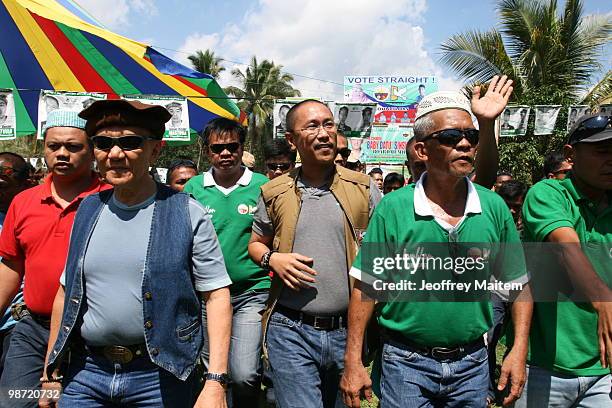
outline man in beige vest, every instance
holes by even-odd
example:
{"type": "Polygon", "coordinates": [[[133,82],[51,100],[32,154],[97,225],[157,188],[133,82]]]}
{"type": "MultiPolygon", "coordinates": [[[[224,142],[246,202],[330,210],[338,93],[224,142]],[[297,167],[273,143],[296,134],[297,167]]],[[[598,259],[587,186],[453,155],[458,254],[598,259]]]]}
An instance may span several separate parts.
{"type": "Polygon", "coordinates": [[[355,256],[362,233],[367,227],[370,213],[381,198],[380,192],[367,175],[354,172],[333,164],[337,151],[337,131],[333,116],[326,104],[308,99],[296,105],[287,113],[287,141],[296,146],[302,160],[302,166],[262,186],[262,195],[254,217],[253,232],[249,246],[249,253],[253,260],[274,273],[268,307],[264,317],[264,352],[269,361],[278,407],[298,406],[319,407],[343,406],[337,389],[343,368],[343,354],[346,338],[346,313],[349,301],[350,285],[348,271],[355,256]]]}

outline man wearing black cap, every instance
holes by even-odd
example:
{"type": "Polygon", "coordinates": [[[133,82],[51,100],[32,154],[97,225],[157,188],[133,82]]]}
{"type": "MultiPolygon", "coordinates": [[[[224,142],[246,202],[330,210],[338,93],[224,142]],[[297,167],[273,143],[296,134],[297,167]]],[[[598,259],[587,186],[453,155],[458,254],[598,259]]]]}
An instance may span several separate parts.
{"type": "Polygon", "coordinates": [[[556,251],[550,258],[543,252],[537,253],[542,262],[532,268],[534,291],[534,320],[530,340],[529,369],[525,392],[515,406],[520,407],[554,406],[559,407],[611,407],[612,324],[611,257],[612,251],[612,132],[610,116],[587,115],[579,119],[571,130],[568,141],[564,148],[565,157],[573,168],[564,180],[548,179],[538,183],[528,192],[523,208],[524,242],[545,242],[556,251]],[[537,295],[541,290],[560,283],[564,286],[555,287],[552,298],[538,299],[537,295]]]}
{"type": "Polygon", "coordinates": [[[79,115],[86,120],[86,131],[94,147],[94,154],[101,174],[115,188],[84,200],[75,219],[65,271],[60,280],[61,286],[54,302],[48,353],[48,365],[42,381],[57,376],[62,358],[70,349],[69,364],[63,372],[65,389],[59,403],[63,407],[78,407],[90,405],[192,407],[194,398],[194,367],[202,345],[201,298],[205,301],[210,320],[208,326],[211,355],[206,384],[196,403],[198,407],[225,407],[225,389],[231,315],[228,286],[230,282],[212,224],[203,207],[190,197],[155,182],[147,170],[159,156],[165,125],[171,116],[164,107],[145,105],[137,101],[107,100],[96,102],[79,115]]]}

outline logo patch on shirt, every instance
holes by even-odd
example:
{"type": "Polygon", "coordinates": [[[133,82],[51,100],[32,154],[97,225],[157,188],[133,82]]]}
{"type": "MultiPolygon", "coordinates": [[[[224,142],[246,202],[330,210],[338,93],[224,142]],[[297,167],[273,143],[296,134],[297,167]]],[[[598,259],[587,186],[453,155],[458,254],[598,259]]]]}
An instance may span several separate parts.
{"type": "Polygon", "coordinates": [[[216,210],[213,208],[205,204],[204,209],[206,213],[206,214],[212,216],[215,212],[216,210]]]}
{"type": "Polygon", "coordinates": [[[238,213],[242,215],[248,215],[246,214],[253,215],[255,212],[257,207],[255,206],[250,206],[246,204],[239,204],[237,208],[238,213]]]}

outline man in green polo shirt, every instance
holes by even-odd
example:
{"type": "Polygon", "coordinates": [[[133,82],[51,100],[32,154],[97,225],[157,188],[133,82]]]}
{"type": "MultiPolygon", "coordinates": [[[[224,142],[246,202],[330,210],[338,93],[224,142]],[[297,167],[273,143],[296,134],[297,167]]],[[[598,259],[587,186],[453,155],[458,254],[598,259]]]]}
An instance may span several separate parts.
{"type": "MultiPolygon", "coordinates": [[[[372,384],[361,361],[360,354],[366,324],[374,312],[375,304],[366,294],[380,299],[375,311],[384,335],[380,364],[381,407],[431,406],[442,407],[486,407],[488,384],[487,351],[483,337],[494,322],[487,283],[492,282],[494,271],[497,284],[510,285],[519,293],[526,281],[526,270],[519,237],[509,210],[501,198],[489,190],[474,184],[467,177],[472,171],[479,134],[472,123],[470,102],[459,92],[437,92],[425,97],[419,106],[414,128],[416,155],[426,164],[427,172],[415,183],[386,195],[372,217],[359,254],[350,272],[357,281],[353,290],[349,310],[345,370],[341,385],[345,403],[351,407],[359,407],[359,397],[371,395],[372,384]],[[403,257],[409,261],[407,265],[398,261],[403,257]]],[[[504,390],[510,378],[509,394],[504,403],[509,404],[519,396],[524,382],[528,335],[532,306],[531,302],[514,302],[512,309],[515,331],[514,345],[503,364],[499,387],[504,390]]],[[[499,116],[511,91],[504,77],[498,84],[495,79],[488,88],[496,94],[487,94],[483,100],[489,109],[485,114],[480,110],[478,94],[471,104],[483,120],[499,116]]]]}
{"type": "MultiPolygon", "coordinates": [[[[528,377],[525,393],[517,403],[516,407],[611,407],[612,321],[612,191],[612,139],[611,116],[588,115],[579,119],[571,131],[564,151],[566,159],[573,166],[569,176],[562,180],[550,179],[539,182],[528,192],[523,208],[525,242],[543,242],[556,247],[555,254],[545,258],[551,265],[533,268],[534,298],[534,320],[531,332],[528,377]],[[537,296],[542,286],[555,287],[554,298],[539,303],[537,296]]],[[[544,257],[544,253],[539,251],[538,258],[544,257]]]]}
{"type": "Polygon", "coordinates": [[[232,335],[229,358],[229,371],[232,381],[230,396],[232,407],[249,407],[257,400],[260,389],[261,359],[261,313],[264,311],[270,285],[270,279],[267,273],[250,259],[247,249],[251,233],[254,212],[260,195],[260,187],[269,180],[263,175],[251,171],[243,166],[241,161],[246,133],[245,127],[234,121],[222,117],[211,121],[204,130],[202,136],[208,157],[212,165],[209,171],[193,178],[185,185],[184,192],[190,193],[208,210],[217,234],[232,284],[230,288],[233,313],[232,335]]]}

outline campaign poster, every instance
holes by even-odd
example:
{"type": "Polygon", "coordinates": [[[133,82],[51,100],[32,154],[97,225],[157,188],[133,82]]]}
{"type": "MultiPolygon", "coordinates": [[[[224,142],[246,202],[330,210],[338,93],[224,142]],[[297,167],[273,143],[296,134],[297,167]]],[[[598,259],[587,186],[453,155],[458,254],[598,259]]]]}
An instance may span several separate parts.
{"type": "Polygon", "coordinates": [[[370,137],[363,142],[361,156],[361,161],[366,162],[371,165],[378,163],[383,164],[404,164],[406,159],[406,144],[414,135],[412,127],[397,127],[373,125],[370,137]]]}
{"type": "Polygon", "coordinates": [[[370,133],[373,120],[373,116],[376,111],[376,104],[372,103],[344,103],[336,102],[334,108],[334,116],[336,123],[338,132],[349,138],[356,137],[367,137],[370,133]]]}
{"type": "Polygon", "coordinates": [[[591,108],[587,105],[573,105],[568,107],[568,114],[567,119],[566,130],[569,131],[573,127],[575,123],[580,117],[591,113],[591,108]]]}
{"type": "Polygon", "coordinates": [[[38,139],[42,139],[42,131],[46,123],[48,113],[56,109],[68,110],[76,112],[80,112],[88,107],[96,101],[106,99],[106,95],[98,93],[74,92],[59,92],[42,90],[40,94],[38,106],[38,139]]]}
{"type": "Polygon", "coordinates": [[[558,115],[561,109],[561,105],[535,105],[535,120],[534,135],[548,135],[553,133],[553,132],[558,115]]]}
{"type": "Polygon", "coordinates": [[[503,137],[514,136],[524,136],[527,131],[527,127],[530,111],[530,106],[512,106],[506,108],[501,115],[500,135],[503,137]]]}
{"type": "Polygon", "coordinates": [[[397,75],[393,76],[344,76],[344,101],[356,103],[377,103],[378,107],[375,116],[375,123],[400,124],[413,124],[418,104],[427,94],[438,91],[438,83],[435,76],[406,76],[397,75]]]}
{"type": "Polygon", "coordinates": [[[302,97],[291,97],[284,99],[277,99],[274,104],[273,111],[273,124],[274,128],[273,135],[274,138],[285,138],[286,128],[286,116],[291,107],[300,102],[304,100],[310,99],[322,101],[320,98],[302,97]]]}
{"type": "Polygon", "coordinates": [[[599,107],[598,112],[599,113],[603,115],[612,116],[612,104],[604,104],[599,107]]]}
{"type": "Polygon", "coordinates": [[[175,96],[151,95],[123,95],[122,98],[128,100],[136,100],[149,105],[157,105],[165,107],[172,116],[170,120],[165,125],[165,131],[162,140],[167,141],[190,141],[190,127],[188,109],[187,98],[175,96]]]}
{"type": "Polygon", "coordinates": [[[10,140],[16,138],[16,120],[14,100],[13,94],[11,90],[0,90],[0,140],[10,140]]]}

